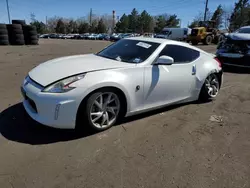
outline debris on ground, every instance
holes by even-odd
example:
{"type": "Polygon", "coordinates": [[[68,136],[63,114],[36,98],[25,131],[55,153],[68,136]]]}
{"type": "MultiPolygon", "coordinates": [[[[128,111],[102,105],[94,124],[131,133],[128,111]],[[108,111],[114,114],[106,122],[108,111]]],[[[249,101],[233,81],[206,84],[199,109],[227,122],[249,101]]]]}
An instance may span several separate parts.
{"type": "Polygon", "coordinates": [[[214,122],[218,122],[219,123],[223,121],[222,116],[212,115],[209,120],[214,122]]]}

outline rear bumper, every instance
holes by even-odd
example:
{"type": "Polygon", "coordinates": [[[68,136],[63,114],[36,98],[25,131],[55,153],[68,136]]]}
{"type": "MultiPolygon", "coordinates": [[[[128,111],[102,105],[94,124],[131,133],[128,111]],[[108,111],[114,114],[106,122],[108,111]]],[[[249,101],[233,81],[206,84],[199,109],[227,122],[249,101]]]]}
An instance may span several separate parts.
{"type": "Polygon", "coordinates": [[[238,67],[245,67],[250,68],[250,55],[246,55],[234,53],[217,53],[217,58],[221,61],[222,65],[238,67]]]}
{"type": "Polygon", "coordinates": [[[246,68],[250,68],[250,65],[243,65],[235,64],[228,62],[227,63],[223,63],[224,66],[230,66],[235,67],[246,68]]]}

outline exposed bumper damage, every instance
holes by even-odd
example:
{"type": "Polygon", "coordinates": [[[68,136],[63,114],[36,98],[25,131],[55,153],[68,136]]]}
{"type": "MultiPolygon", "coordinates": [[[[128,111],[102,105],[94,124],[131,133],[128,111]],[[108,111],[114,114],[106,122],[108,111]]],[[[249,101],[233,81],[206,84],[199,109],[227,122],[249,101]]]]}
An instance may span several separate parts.
{"type": "Polygon", "coordinates": [[[227,65],[241,67],[250,67],[250,40],[233,40],[229,35],[225,41],[219,44],[217,49],[218,49],[216,54],[218,58],[222,63],[223,65],[227,65]]]}

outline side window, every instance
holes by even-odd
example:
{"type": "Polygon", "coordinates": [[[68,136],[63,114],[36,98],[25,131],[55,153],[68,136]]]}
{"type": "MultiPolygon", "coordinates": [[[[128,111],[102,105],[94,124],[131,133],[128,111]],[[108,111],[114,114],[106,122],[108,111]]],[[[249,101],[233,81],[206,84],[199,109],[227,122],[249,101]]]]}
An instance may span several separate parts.
{"type": "Polygon", "coordinates": [[[175,45],[166,45],[166,47],[161,51],[160,56],[164,55],[172,57],[174,60],[174,64],[178,64],[189,63],[195,60],[200,57],[200,52],[183,46],[175,45]]]}

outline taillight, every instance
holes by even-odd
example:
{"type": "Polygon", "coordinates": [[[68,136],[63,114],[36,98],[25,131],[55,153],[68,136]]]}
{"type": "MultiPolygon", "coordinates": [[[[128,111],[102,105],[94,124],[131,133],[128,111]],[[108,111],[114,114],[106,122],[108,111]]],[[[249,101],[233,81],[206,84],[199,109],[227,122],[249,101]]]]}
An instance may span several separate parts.
{"type": "Polygon", "coordinates": [[[217,57],[213,58],[216,60],[220,68],[222,67],[222,63],[220,61],[217,57]]]}

